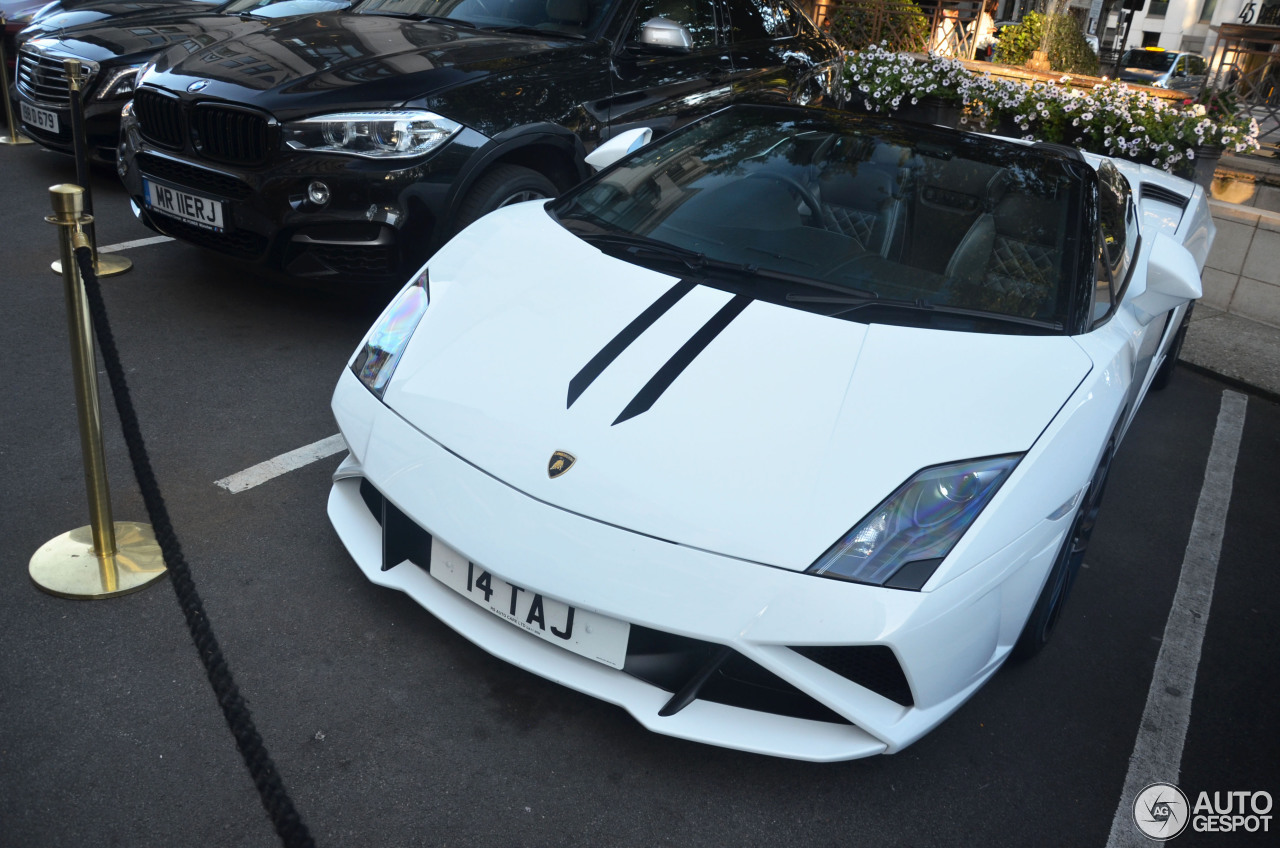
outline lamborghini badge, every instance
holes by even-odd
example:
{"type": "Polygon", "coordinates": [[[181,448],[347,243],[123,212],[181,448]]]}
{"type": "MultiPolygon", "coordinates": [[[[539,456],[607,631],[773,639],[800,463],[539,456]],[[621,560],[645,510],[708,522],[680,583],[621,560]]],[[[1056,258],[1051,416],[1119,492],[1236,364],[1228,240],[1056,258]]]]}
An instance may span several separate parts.
{"type": "Polygon", "coordinates": [[[547,470],[549,477],[553,479],[559,477],[570,469],[575,461],[575,457],[567,452],[557,450],[552,455],[549,461],[547,470]]]}

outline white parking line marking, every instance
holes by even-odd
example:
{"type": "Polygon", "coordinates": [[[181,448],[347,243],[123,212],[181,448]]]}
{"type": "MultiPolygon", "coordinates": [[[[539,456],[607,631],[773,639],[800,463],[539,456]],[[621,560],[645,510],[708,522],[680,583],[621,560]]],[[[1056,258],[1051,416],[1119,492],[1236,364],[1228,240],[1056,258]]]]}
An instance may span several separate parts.
{"type": "Polygon", "coordinates": [[[123,251],[131,248],[140,247],[172,241],[175,239],[164,236],[155,236],[101,247],[97,249],[97,253],[109,253],[123,251]]]}
{"type": "Polygon", "coordinates": [[[340,433],[294,450],[258,464],[225,478],[215,481],[215,484],[233,493],[238,493],[257,486],[283,474],[336,454],[346,449],[346,444],[340,433]]]}
{"type": "Polygon", "coordinates": [[[1162,640],[1135,745],[1107,843],[1108,848],[1152,845],[1136,826],[1132,816],[1133,802],[1143,788],[1158,781],[1177,784],[1205,630],[1207,625],[1247,405],[1247,395],[1224,390],[1202,488],[1181,570],[1181,575],[1162,640]]]}

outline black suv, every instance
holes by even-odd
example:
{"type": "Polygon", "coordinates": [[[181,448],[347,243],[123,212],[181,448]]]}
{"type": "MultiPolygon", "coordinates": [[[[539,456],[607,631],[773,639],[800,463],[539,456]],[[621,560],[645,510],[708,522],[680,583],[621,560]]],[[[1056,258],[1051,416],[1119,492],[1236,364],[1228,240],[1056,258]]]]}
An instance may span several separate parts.
{"type": "Polygon", "coordinates": [[[73,10],[50,15],[21,33],[22,44],[15,81],[18,102],[14,113],[21,119],[22,132],[47,148],[72,153],[70,106],[64,58],[81,59],[81,88],[86,141],[90,157],[112,163],[116,157],[121,107],[133,94],[137,71],[153,56],[175,44],[189,50],[201,49],[237,33],[266,27],[282,18],[346,9],[350,4],[345,0],[234,0],[221,4],[188,2],[171,5],[139,6],[138,0],[116,0],[92,3],[92,14],[78,6],[73,10]]]}
{"type": "Polygon", "coordinates": [[[179,49],[162,54],[142,75],[122,123],[118,167],[143,222],[161,233],[305,278],[374,282],[402,279],[463,225],[504,204],[555,195],[587,175],[583,156],[603,140],[632,127],[649,126],[659,135],[736,100],[810,102],[823,98],[835,74],[840,51],[788,0],[368,0],[352,12],[319,15],[273,26],[194,53],[179,49]]]}

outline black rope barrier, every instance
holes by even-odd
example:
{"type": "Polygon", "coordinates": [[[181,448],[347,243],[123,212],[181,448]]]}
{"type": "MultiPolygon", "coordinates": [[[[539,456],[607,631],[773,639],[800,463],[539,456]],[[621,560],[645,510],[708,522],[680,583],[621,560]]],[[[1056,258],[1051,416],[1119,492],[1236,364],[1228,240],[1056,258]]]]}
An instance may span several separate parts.
{"type": "Polygon", "coordinates": [[[95,330],[135,475],[175,592],[218,702],[277,834],[286,848],[314,848],[314,842],[291,800],[258,732],[219,647],[171,522],[152,469],[109,323],[90,248],[82,246],[76,250],[76,258],[83,281],[95,330]]]}

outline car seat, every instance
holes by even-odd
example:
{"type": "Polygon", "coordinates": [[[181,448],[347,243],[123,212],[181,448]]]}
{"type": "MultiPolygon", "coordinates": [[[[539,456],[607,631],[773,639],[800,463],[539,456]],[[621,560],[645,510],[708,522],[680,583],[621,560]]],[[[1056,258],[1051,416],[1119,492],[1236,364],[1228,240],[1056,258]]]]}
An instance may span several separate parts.
{"type": "Polygon", "coordinates": [[[1060,279],[1065,201],[1046,194],[1047,187],[1034,185],[1007,169],[997,173],[989,183],[985,209],[974,221],[955,249],[945,270],[944,301],[951,305],[1029,318],[1044,317],[1055,309],[1060,279]]]}
{"type": "Polygon", "coordinates": [[[856,241],[863,250],[888,258],[893,250],[901,233],[900,223],[904,205],[901,199],[896,167],[874,162],[862,162],[849,169],[834,166],[826,168],[819,178],[819,195],[828,227],[856,241]]]}

